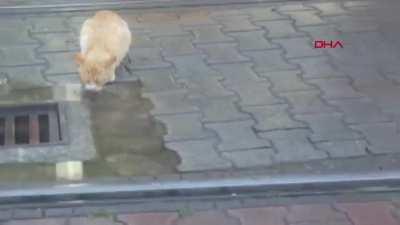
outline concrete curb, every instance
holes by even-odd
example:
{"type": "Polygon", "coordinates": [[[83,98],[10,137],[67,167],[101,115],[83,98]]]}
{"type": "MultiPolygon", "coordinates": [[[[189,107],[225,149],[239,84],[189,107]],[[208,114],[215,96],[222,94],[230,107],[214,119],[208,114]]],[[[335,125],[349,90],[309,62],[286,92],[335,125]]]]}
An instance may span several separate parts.
{"type": "Polygon", "coordinates": [[[351,190],[356,190],[361,192],[370,191],[383,191],[392,188],[397,188],[400,184],[400,171],[386,171],[382,172],[377,172],[342,174],[318,175],[299,175],[249,176],[244,176],[198,180],[158,181],[147,181],[135,183],[131,181],[108,183],[87,183],[56,185],[44,185],[33,187],[29,189],[7,187],[0,191],[0,204],[47,202],[47,203],[65,201],[89,201],[93,200],[149,198],[174,197],[197,197],[215,195],[232,195],[234,196],[249,193],[266,193],[271,192],[284,194],[285,192],[296,193],[303,195],[315,195],[318,193],[336,193],[351,190]]]}

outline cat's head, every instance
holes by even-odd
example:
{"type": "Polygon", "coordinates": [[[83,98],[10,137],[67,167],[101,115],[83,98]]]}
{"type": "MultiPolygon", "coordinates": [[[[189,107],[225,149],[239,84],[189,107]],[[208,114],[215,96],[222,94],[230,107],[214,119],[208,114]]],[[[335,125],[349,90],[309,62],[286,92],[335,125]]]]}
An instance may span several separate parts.
{"type": "Polygon", "coordinates": [[[103,57],[87,57],[80,53],[75,54],[75,60],[79,68],[78,67],[81,82],[85,90],[94,91],[100,91],[106,83],[112,80],[114,76],[115,70],[114,66],[116,59],[114,56],[105,58],[103,57]]]}

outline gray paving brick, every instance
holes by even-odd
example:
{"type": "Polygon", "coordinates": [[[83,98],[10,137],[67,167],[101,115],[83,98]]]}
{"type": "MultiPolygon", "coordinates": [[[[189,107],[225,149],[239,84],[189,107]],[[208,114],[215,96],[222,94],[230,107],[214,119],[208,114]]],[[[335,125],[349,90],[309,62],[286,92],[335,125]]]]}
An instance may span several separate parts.
{"type": "Polygon", "coordinates": [[[301,71],[297,70],[288,70],[286,71],[279,71],[264,73],[260,73],[260,76],[263,77],[267,78],[272,84],[272,90],[276,92],[289,92],[307,90],[313,89],[315,88],[305,83],[300,77],[301,71]]]}
{"type": "Polygon", "coordinates": [[[373,83],[366,85],[358,87],[358,90],[362,93],[373,99],[376,103],[385,113],[389,113],[400,114],[400,106],[398,103],[398,96],[400,96],[400,86],[396,85],[391,82],[386,80],[387,81],[377,81],[373,83]]]}
{"type": "Polygon", "coordinates": [[[383,122],[387,122],[390,120],[375,103],[371,100],[367,98],[361,99],[350,99],[335,101],[329,101],[329,103],[334,105],[340,108],[344,113],[344,118],[347,123],[368,123],[383,122]]]}
{"type": "Polygon", "coordinates": [[[346,126],[342,120],[342,115],[335,113],[336,114],[330,113],[332,114],[325,114],[303,115],[295,115],[296,119],[307,122],[312,129],[313,133],[310,137],[312,141],[316,142],[321,141],[325,141],[348,140],[357,140],[363,137],[358,133],[346,126]]]}
{"type": "Polygon", "coordinates": [[[253,127],[258,131],[268,131],[281,129],[285,129],[302,128],[306,127],[306,124],[295,120],[291,118],[288,112],[288,105],[281,105],[257,106],[245,107],[243,110],[252,114],[256,120],[256,125],[253,127]]]}
{"type": "Polygon", "coordinates": [[[211,201],[205,200],[190,200],[192,201],[188,201],[187,204],[188,209],[194,211],[203,211],[214,210],[215,206],[215,203],[211,201]]]}
{"type": "Polygon", "coordinates": [[[72,215],[73,215],[73,209],[71,208],[48,208],[50,209],[46,209],[44,212],[45,217],[68,217],[72,215]]]}
{"type": "Polygon", "coordinates": [[[150,70],[136,71],[135,73],[140,79],[142,83],[142,88],[143,92],[160,92],[165,91],[176,90],[182,88],[177,84],[173,78],[173,70],[169,69],[156,69],[154,70],[150,70]]]}
{"type": "Polygon", "coordinates": [[[347,157],[362,156],[367,154],[366,149],[368,145],[366,141],[364,140],[350,140],[348,141],[341,141],[325,142],[317,143],[316,146],[318,149],[326,152],[332,157],[347,157]]]}
{"type": "Polygon", "coordinates": [[[256,7],[250,7],[252,8],[243,9],[243,11],[250,15],[252,21],[262,21],[275,20],[286,19],[289,17],[286,17],[276,12],[276,8],[270,7],[260,7],[254,8],[256,7]]]}
{"type": "Polygon", "coordinates": [[[279,7],[278,6],[278,11],[282,12],[299,11],[305,11],[312,10],[312,8],[301,3],[293,3],[291,4],[285,4],[279,7]]]}
{"type": "Polygon", "coordinates": [[[335,112],[334,108],[326,104],[320,99],[319,94],[321,94],[317,91],[311,90],[313,91],[303,91],[283,93],[280,93],[280,96],[287,98],[291,105],[290,112],[291,112],[295,114],[309,114],[322,113],[335,112]]]}
{"type": "Polygon", "coordinates": [[[8,79],[8,84],[10,84],[12,88],[17,90],[22,89],[27,89],[41,87],[48,87],[50,84],[43,77],[41,71],[42,67],[38,66],[33,66],[35,67],[21,67],[5,68],[1,69],[4,75],[6,75],[8,79]]]}
{"type": "Polygon", "coordinates": [[[240,54],[236,48],[238,44],[228,43],[218,43],[220,44],[215,44],[199,45],[198,48],[200,48],[208,57],[206,58],[207,62],[211,64],[220,63],[229,63],[238,62],[249,61],[249,59],[240,54]]]}
{"type": "Polygon", "coordinates": [[[166,125],[167,129],[167,135],[164,136],[164,140],[167,142],[186,140],[192,139],[201,139],[211,137],[214,135],[212,133],[204,129],[201,122],[201,115],[197,113],[191,113],[189,114],[184,114],[168,115],[156,116],[156,119],[159,120],[166,125]]]}
{"type": "Polygon", "coordinates": [[[134,41],[132,45],[131,46],[132,50],[134,50],[137,48],[161,48],[160,43],[158,43],[153,39],[158,39],[156,38],[152,38],[147,34],[149,33],[139,33],[139,32],[134,34],[134,41]]]}
{"type": "Polygon", "coordinates": [[[27,225],[25,224],[34,225],[63,225],[67,224],[67,219],[61,218],[55,219],[51,218],[47,218],[45,219],[40,219],[16,220],[11,220],[4,224],[9,225],[27,225]]]}
{"type": "Polygon", "coordinates": [[[226,89],[222,86],[220,82],[220,78],[216,77],[196,77],[192,76],[194,77],[183,78],[178,81],[183,83],[188,89],[188,99],[199,99],[206,98],[223,97],[235,95],[232,91],[226,89]]]}
{"type": "Polygon", "coordinates": [[[260,105],[264,105],[281,103],[284,101],[283,100],[277,97],[273,96],[269,89],[270,87],[270,83],[266,81],[260,81],[256,82],[249,82],[243,83],[233,84],[229,86],[229,89],[234,91],[240,96],[240,100],[239,104],[242,106],[260,105]]]}
{"type": "Polygon", "coordinates": [[[190,56],[184,56],[168,57],[167,60],[173,63],[175,66],[177,70],[175,76],[178,77],[201,77],[218,76],[219,74],[215,71],[210,68],[204,61],[205,60],[205,56],[201,55],[194,55],[190,56]]]}
{"type": "Polygon", "coordinates": [[[154,109],[150,111],[153,115],[166,114],[182,113],[193,112],[198,111],[198,108],[194,106],[189,102],[185,98],[188,93],[184,90],[179,90],[175,91],[162,92],[152,93],[144,93],[143,96],[150,99],[154,105],[154,109]]]}
{"type": "Polygon", "coordinates": [[[306,32],[315,40],[323,40],[328,41],[332,40],[335,41],[339,40],[342,41],[342,38],[340,34],[334,25],[329,24],[325,24],[323,25],[305,26],[299,27],[300,32],[301,31],[306,32]]]}
{"type": "Polygon", "coordinates": [[[45,75],[54,74],[61,74],[76,73],[78,72],[77,67],[73,59],[74,59],[75,52],[66,52],[64,53],[57,53],[43,54],[42,57],[45,58],[48,62],[49,66],[44,72],[45,75]]]}
{"type": "Polygon", "coordinates": [[[376,3],[372,1],[356,0],[354,1],[347,1],[343,2],[344,7],[347,8],[352,8],[356,7],[354,8],[362,7],[362,8],[371,6],[376,4],[376,3]]]}
{"type": "Polygon", "coordinates": [[[309,80],[308,82],[312,84],[317,85],[323,92],[323,93],[322,97],[329,100],[337,99],[354,98],[359,98],[363,96],[362,94],[354,90],[350,83],[350,80],[343,78],[335,78],[333,79],[317,79],[309,80]]]}
{"type": "Polygon", "coordinates": [[[306,130],[286,130],[282,131],[278,131],[272,132],[260,133],[260,136],[267,139],[272,141],[277,152],[273,157],[274,162],[302,162],[312,160],[327,158],[327,154],[321,151],[316,150],[307,138],[310,134],[310,132],[306,130]]]}
{"type": "Polygon", "coordinates": [[[314,78],[335,77],[344,77],[345,75],[344,73],[335,69],[334,68],[330,63],[329,65],[329,60],[328,58],[323,56],[318,56],[320,57],[308,57],[296,59],[291,59],[290,62],[295,63],[300,65],[304,72],[302,76],[305,78],[314,78]]]}
{"type": "Polygon", "coordinates": [[[70,218],[68,224],[71,225],[85,225],[89,224],[98,225],[121,225],[121,223],[119,222],[115,222],[113,218],[104,218],[86,217],[73,217],[75,218],[70,218]]]}
{"type": "Polygon", "coordinates": [[[209,25],[214,25],[217,23],[211,19],[209,15],[209,11],[205,10],[197,10],[193,9],[191,10],[186,10],[183,12],[179,14],[179,21],[178,23],[184,26],[190,26],[209,25]]]}
{"type": "Polygon", "coordinates": [[[255,71],[260,73],[265,72],[284,70],[287,70],[296,69],[296,65],[293,65],[286,62],[282,56],[283,52],[282,50],[268,50],[266,51],[259,51],[249,52],[243,53],[244,55],[249,57],[252,58],[255,64],[254,69],[255,71]]]}
{"type": "Polygon", "coordinates": [[[263,31],[255,30],[257,31],[234,32],[230,33],[229,36],[233,37],[237,40],[239,44],[237,48],[242,51],[251,50],[262,50],[266,49],[277,48],[278,46],[272,43],[268,40],[265,37],[267,32],[263,31]]]}
{"type": "Polygon", "coordinates": [[[226,32],[245,31],[257,30],[261,28],[254,25],[249,21],[249,17],[248,16],[238,15],[234,15],[230,16],[217,18],[216,19],[219,23],[223,25],[222,31],[226,32]]]}
{"type": "Polygon", "coordinates": [[[264,140],[258,138],[252,129],[254,122],[250,120],[245,121],[241,121],[225,123],[221,123],[205,124],[206,127],[214,130],[218,134],[222,141],[218,145],[218,150],[223,151],[239,150],[244,149],[259,148],[270,147],[270,143],[268,141],[264,140]]]}
{"type": "Polygon", "coordinates": [[[326,22],[320,18],[317,14],[318,12],[314,10],[309,10],[305,11],[289,11],[284,13],[287,15],[288,15],[295,20],[295,25],[300,26],[305,26],[316,25],[325,24],[326,22]]]}
{"type": "Polygon", "coordinates": [[[2,20],[2,24],[7,25],[5,26],[0,26],[0,32],[2,35],[2,37],[0,41],[0,46],[12,46],[24,44],[37,44],[37,41],[31,38],[28,33],[29,29],[28,30],[29,25],[24,21],[22,19],[12,18],[8,18],[8,19],[3,17],[2,20]]]}
{"type": "Polygon", "coordinates": [[[224,158],[228,158],[229,160],[233,162],[234,166],[238,168],[252,168],[262,166],[269,166],[273,164],[272,157],[273,153],[273,149],[271,148],[263,148],[259,149],[254,149],[241,151],[227,152],[223,152],[222,155],[224,158]]]}
{"type": "Polygon", "coordinates": [[[1,209],[0,212],[0,221],[4,221],[9,220],[12,218],[12,210],[10,209],[1,209]]]}
{"type": "Polygon", "coordinates": [[[13,219],[25,219],[38,218],[42,217],[42,210],[39,208],[17,208],[19,209],[14,209],[12,215],[13,219]]]}
{"type": "Polygon", "coordinates": [[[355,125],[351,128],[361,131],[366,137],[371,146],[367,148],[374,153],[398,153],[400,150],[399,148],[400,144],[400,136],[397,128],[396,123],[392,122],[393,123],[377,123],[365,124],[355,125]]]}
{"type": "Polygon", "coordinates": [[[66,18],[62,16],[43,16],[41,17],[33,17],[27,18],[27,20],[31,27],[31,31],[34,32],[59,32],[68,31],[67,24],[67,18],[66,18]]]}
{"type": "Polygon", "coordinates": [[[80,84],[80,79],[78,75],[79,74],[68,74],[66,75],[51,75],[45,76],[45,79],[49,82],[56,85],[71,84],[80,84]]]}
{"type": "Polygon", "coordinates": [[[213,66],[213,69],[217,70],[223,78],[223,83],[226,85],[243,83],[251,81],[263,81],[253,72],[251,63],[234,63],[236,64],[231,64],[219,65],[213,66]]]}
{"type": "Polygon", "coordinates": [[[342,7],[340,3],[341,2],[321,2],[319,3],[315,3],[309,4],[312,6],[316,8],[321,11],[320,14],[322,16],[331,16],[347,14],[348,12],[344,9],[342,7]]]}
{"type": "Polygon", "coordinates": [[[378,29],[378,25],[377,25],[376,21],[374,21],[372,17],[365,17],[355,16],[345,15],[341,15],[339,16],[325,17],[325,21],[329,23],[333,23],[337,25],[337,29],[341,31],[342,32],[358,32],[375,31],[378,29]]]}
{"type": "Polygon", "coordinates": [[[164,12],[156,11],[149,12],[151,11],[138,15],[135,17],[138,22],[148,25],[159,24],[166,24],[175,23],[178,21],[179,17],[177,13],[176,12],[168,11],[162,11],[164,12]]]}
{"type": "Polygon", "coordinates": [[[223,98],[205,99],[201,100],[198,105],[202,110],[203,114],[202,122],[220,122],[238,120],[250,119],[250,116],[248,114],[240,112],[237,107],[235,103],[238,100],[232,97],[226,97],[228,98],[223,98]]]}
{"type": "Polygon", "coordinates": [[[78,51],[79,49],[78,41],[74,34],[70,32],[66,33],[39,33],[33,34],[34,37],[40,40],[43,44],[38,50],[38,52],[44,52],[65,51],[78,51]]]}
{"type": "Polygon", "coordinates": [[[228,161],[223,159],[219,156],[214,148],[215,141],[211,140],[200,140],[196,141],[174,142],[166,144],[167,148],[171,149],[177,152],[181,158],[181,162],[179,166],[178,165],[178,170],[183,172],[188,171],[210,170],[215,169],[226,169],[231,167],[231,163],[228,161]],[[200,154],[203,157],[199,157],[200,154]]]}
{"type": "Polygon", "coordinates": [[[315,49],[313,46],[313,40],[312,42],[309,38],[305,38],[301,37],[299,38],[279,39],[274,40],[274,42],[280,44],[286,51],[286,57],[289,58],[297,57],[318,56],[323,54],[323,51],[320,49],[315,49]]]}
{"type": "Polygon", "coordinates": [[[159,21],[157,22],[159,23],[148,25],[150,26],[144,26],[148,29],[149,29],[148,35],[151,37],[170,36],[186,35],[190,34],[190,32],[183,29],[179,24],[175,23],[163,23],[159,21]]]}
{"type": "Polygon", "coordinates": [[[200,26],[188,28],[187,29],[193,32],[195,36],[194,43],[200,44],[203,43],[224,42],[230,41],[234,41],[234,39],[226,35],[221,31],[222,27],[223,26],[215,25],[212,25],[208,26],[200,26]]]}
{"type": "Polygon", "coordinates": [[[353,80],[353,84],[356,88],[365,86],[369,86],[376,83],[386,82],[386,80],[380,73],[377,68],[366,66],[338,65],[339,69],[353,80]]]}
{"type": "Polygon", "coordinates": [[[267,37],[270,38],[283,38],[300,36],[304,36],[305,34],[296,30],[293,25],[293,21],[289,20],[277,20],[275,21],[263,21],[255,22],[255,24],[262,27],[266,30],[267,30],[267,37]]]}
{"type": "Polygon", "coordinates": [[[195,49],[191,41],[192,37],[190,36],[165,36],[167,37],[163,37],[155,38],[155,41],[159,43],[162,49],[164,55],[169,56],[175,56],[191,54],[200,54],[199,50],[195,49]]]}
{"type": "Polygon", "coordinates": [[[154,68],[167,67],[171,65],[162,59],[160,49],[156,48],[134,48],[136,49],[130,51],[129,53],[129,57],[131,58],[132,63],[128,65],[130,67],[128,68],[137,69],[145,69],[154,68]]]}
{"type": "Polygon", "coordinates": [[[35,46],[24,46],[18,45],[20,46],[10,46],[6,47],[6,46],[0,48],[0,66],[15,66],[30,65],[34,64],[43,63],[44,61],[39,59],[35,56],[34,51],[35,46]]]}

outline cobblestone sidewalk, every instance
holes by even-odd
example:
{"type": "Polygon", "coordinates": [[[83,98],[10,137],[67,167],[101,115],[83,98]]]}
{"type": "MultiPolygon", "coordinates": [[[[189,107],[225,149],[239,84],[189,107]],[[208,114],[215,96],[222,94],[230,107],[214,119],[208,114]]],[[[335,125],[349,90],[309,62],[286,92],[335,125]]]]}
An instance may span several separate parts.
{"type": "MultiPolygon", "coordinates": [[[[129,24],[136,39],[129,56],[130,62],[120,75],[128,80],[139,79],[143,85],[143,96],[150,99],[154,105],[152,115],[167,126],[167,135],[163,138],[167,147],[177,152],[181,159],[178,170],[184,172],[223,169],[281,166],[285,163],[352,158],[372,158],[378,155],[400,153],[400,137],[398,128],[400,120],[400,83],[399,51],[392,43],[396,39],[380,27],[379,18],[373,16],[374,4],[364,1],[344,1],[346,2],[294,3],[263,5],[254,4],[235,6],[140,10],[124,10],[120,12],[129,24]],[[313,41],[318,39],[343,41],[345,48],[333,49],[313,49],[313,41]]],[[[78,50],[77,37],[82,22],[91,12],[30,15],[1,15],[0,72],[2,79],[16,88],[31,88],[54,85],[79,84],[72,56],[78,50]]],[[[247,211],[233,211],[228,214],[206,214],[198,217],[220,217],[224,215],[224,220],[248,223],[247,211]]],[[[347,206],[340,206],[336,212],[343,220],[347,221],[339,211],[350,209],[350,213],[358,213],[347,206]]],[[[279,215],[285,215],[286,209],[260,209],[277,211],[279,215]]],[[[174,215],[165,215],[166,221],[174,221],[174,215]]],[[[132,221],[143,217],[131,216],[132,221]]],[[[305,221],[292,220],[291,224],[305,221]]],[[[284,223],[278,218],[275,224],[284,223]]],[[[386,213],[386,205],[381,213],[386,213]]]]}

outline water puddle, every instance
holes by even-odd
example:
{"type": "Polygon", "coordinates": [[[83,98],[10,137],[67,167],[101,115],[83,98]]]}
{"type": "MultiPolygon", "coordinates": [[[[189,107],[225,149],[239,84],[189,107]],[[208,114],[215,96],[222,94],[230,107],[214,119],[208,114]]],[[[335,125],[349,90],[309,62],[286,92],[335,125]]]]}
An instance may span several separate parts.
{"type": "Polygon", "coordinates": [[[165,148],[163,144],[163,137],[166,133],[166,129],[160,122],[155,120],[149,113],[153,106],[149,100],[142,97],[140,83],[135,81],[119,82],[108,85],[99,93],[81,93],[75,85],[75,92],[80,96],[69,99],[70,93],[59,94],[71,88],[61,87],[44,87],[26,90],[16,90],[8,89],[0,90],[0,105],[19,105],[60,101],[60,96],[65,96],[63,104],[67,105],[66,115],[70,142],[65,144],[57,146],[44,146],[36,147],[21,145],[5,149],[0,147],[0,184],[50,181],[61,181],[66,180],[71,181],[91,178],[98,179],[103,178],[141,176],[154,176],[168,173],[174,173],[180,161],[176,153],[165,148]]]}

